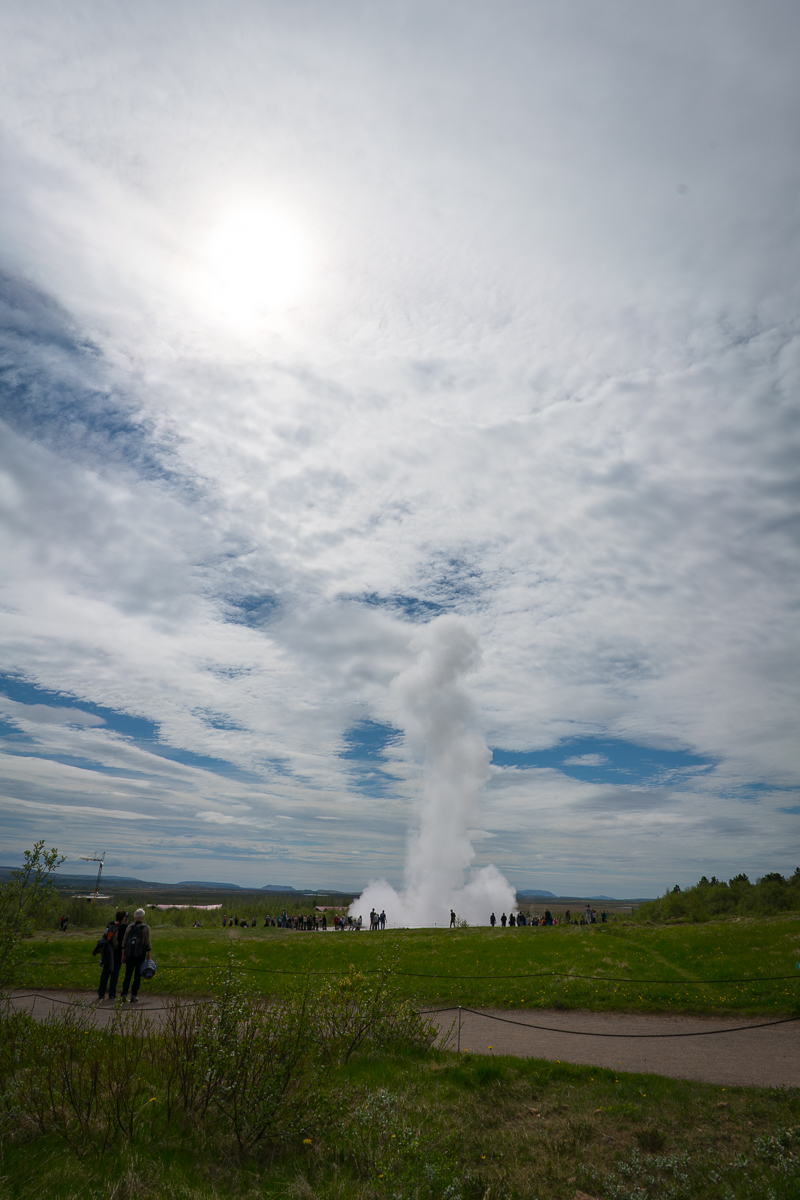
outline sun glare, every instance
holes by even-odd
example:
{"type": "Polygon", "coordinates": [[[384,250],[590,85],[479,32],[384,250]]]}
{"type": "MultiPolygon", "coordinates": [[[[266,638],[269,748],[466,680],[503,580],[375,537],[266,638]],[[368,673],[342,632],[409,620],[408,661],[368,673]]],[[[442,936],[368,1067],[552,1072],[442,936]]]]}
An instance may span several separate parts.
{"type": "Polygon", "coordinates": [[[222,213],[211,233],[204,256],[207,268],[209,298],[217,312],[233,320],[251,323],[297,303],[308,288],[311,271],[310,246],[300,230],[288,217],[257,205],[240,205],[222,213]]]}

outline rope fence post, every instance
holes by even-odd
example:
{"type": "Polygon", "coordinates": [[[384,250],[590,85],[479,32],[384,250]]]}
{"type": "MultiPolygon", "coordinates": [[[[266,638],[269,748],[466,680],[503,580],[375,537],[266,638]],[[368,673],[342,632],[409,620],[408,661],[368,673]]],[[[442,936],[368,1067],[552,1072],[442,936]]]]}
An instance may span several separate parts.
{"type": "Polygon", "coordinates": [[[459,1004],[458,1011],[458,1032],[457,1049],[460,1054],[461,1047],[461,1029],[462,1009],[459,1004]]]}

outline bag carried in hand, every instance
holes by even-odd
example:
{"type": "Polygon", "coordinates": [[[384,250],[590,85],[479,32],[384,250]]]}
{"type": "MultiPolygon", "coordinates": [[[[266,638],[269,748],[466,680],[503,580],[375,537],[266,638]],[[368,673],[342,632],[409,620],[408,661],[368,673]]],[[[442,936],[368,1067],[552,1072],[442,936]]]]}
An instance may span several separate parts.
{"type": "Polygon", "coordinates": [[[150,980],[155,976],[157,968],[156,962],[150,957],[148,957],[143,964],[141,970],[141,974],[146,980],[150,980]]]}

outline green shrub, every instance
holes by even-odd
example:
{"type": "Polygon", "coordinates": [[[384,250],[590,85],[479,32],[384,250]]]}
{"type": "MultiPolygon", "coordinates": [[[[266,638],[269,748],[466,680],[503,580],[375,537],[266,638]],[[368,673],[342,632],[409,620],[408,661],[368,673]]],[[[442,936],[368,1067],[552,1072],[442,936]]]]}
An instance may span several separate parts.
{"type": "Polygon", "coordinates": [[[678,886],[669,890],[659,899],[641,904],[637,916],[639,920],[664,922],[673,920],[706,921],[716,917],[728,915],[771,916],[784,912],[800,912],[800,867],[788,879],[777,873],[766,874],[753,884],[745,874],[737,875],[727,882],[704,876],[691,888],[682,891],[678,886]]]}
{"type": "Polygon", "coordinates": [[[0,1005],[0,1132],[3,1136],[56,1135],[80,1156],[91,1146],[103,1149],[119,1134],[131,1146],[170,1136],[223,1131],[219,1141],[243,1153],[265,1143],[275,1146],[306,1133],[320,1120],[324,1081],[339,1060],[346,1060],[361,1046],[390,1051],[431,1048],[437,1031],[406,1001],[398,999],[385,974],[369,978],[351,971],[345,978],[323,985],[307,983],[287,996],[273,1002],[247,992],[234,972],[229,972],[223,992],[211,1001],[188,1003],[176,1000],[167,1005],[162,1027],[152,1027],[143,1013],[118,1004],[105,1027],[96,1028],[93,1010],[75,1002],[40,1023],[12,1009],[8,1000],[0,1005]]]}

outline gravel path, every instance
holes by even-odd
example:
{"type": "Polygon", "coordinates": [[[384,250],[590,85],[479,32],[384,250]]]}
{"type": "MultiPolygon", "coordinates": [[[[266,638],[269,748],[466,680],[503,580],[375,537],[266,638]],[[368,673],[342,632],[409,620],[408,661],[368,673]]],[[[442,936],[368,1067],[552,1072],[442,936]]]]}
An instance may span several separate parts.
{"type": "MultiPolygon", "coordinates": [[[[461,1052],[541,1058],[633,1072],[647,1072],[729,1086],[800,1087],[800,1020],[758,1028],[771,1019],[611,1013],[554,1010],[508,1011],[484,1009],[479,1012],[461,1010],[461,1052]],[[547,1030],[523,1027],[527,1024],[551,1027],[547,1030]],[[677,1034],[699,1034],[703,1036],[663,1036],[677,1034]],[[711,1030],[726,1030],[712,1035],[711,1030]]],[[[443,1031],[453,1028],[453,1038],[457,1040],[458,1012],[440,1012],[435,1019],[443,1031]]]]}
{"type": "MultiPolygon", "coordinates": [[[[729,1086],[800,1087],[800,1019],[778,1024],[770,1018],[752,1019],[721,1017],[634,1014],[552,1010],[510,1011],[484,1009],[461,1011],[460,1051],[478,1054],[534,1057],[640,1073],[651,1073],[729,1086]],[[548,1026],[547,1030],[528,1026],[548,1026]]],[[[41,992],[19,989],[11,993],[12,1004],[41,1019],[63,1008],[64,1002],[76,1002],[93,1008],[97,1024],[106,1024],[114,1009],[113,1002],[106,1001],[97,1007],[93,993],[41,992]]],[[[141,990],[139,1002],[123,1011],[143,1014],[158,1024],[168,998],[141,990]]],[[[444,1040],[450,1032],[450,1046],[455,1049],[458,1036],[458,1011],[448,1010],[434,1015],[444,1040]]]]}

